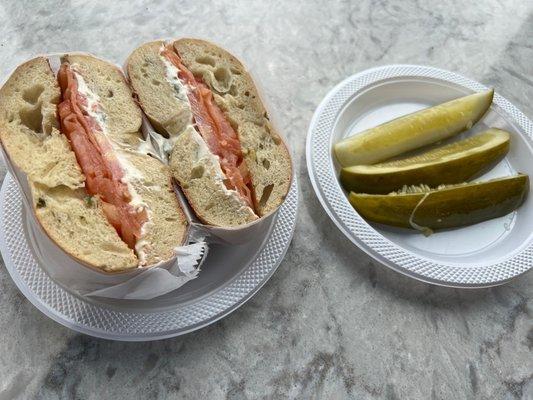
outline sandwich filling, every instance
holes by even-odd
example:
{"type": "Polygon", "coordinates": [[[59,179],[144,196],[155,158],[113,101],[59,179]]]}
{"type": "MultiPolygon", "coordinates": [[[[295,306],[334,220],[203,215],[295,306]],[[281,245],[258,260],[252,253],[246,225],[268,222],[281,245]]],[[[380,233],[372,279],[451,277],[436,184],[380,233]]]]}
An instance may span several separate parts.
{"type": "Polygon", "coordinates": [[[145,233],[144,229],[149,217],[149,211],[129,182],[132,168],[136,171],[120,154],[106,136],[105,131],[105,114],[101,112],[98,102],[98,96],[90,91],[81,76],[68,63],[63,63],[58,73],[58,80],[62,95],[62,100],[58,107],[58,113],[62,132],[67,136],[86,179],[86,189],[89,195],[101,198],[104,213],[123,241],[142,258],[137,245],[145,233]]]}
{"type": "Polygon", "coordinates": [[[180,57],[170,44],[162,49],[161,56],[177,69],[177,78],[186,88],[185,93],[190,104],[195,126],[211,152],[219,158],[220,166],[226,177],[224,184],[228,189],[237,191],[249,207],[254,209],[252,194],[251,176],[244,160],[240,142],[235,131],[225,117],[222,111],[215,102],[211,91],[201,78],[195,77],[191,71],[184,65],[180,57]]]}

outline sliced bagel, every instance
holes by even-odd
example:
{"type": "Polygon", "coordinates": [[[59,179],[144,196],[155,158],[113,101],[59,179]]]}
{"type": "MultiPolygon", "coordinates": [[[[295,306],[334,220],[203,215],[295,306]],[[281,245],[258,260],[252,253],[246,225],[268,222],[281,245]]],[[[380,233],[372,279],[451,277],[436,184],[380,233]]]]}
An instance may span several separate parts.
{"type": "MultiPolygon", "coordinates": [[[[46,58],[40,57],[29,61],[18,68],[0,90],[0,140],[11,163],[26,174],[31,189],[35,215],[49,237],[68,254],[91,267],[110,272],[122,271],[167,260],[174,256],[174,248],[184,243],[187,233],[187,220],[173,191],[169,167],[139,150],[143,142],[139,129],[141,124],[141,113],[121,72],[111,64],[88,55],[67,55],[61,60],[76,71],[78,83],[98,104],[97,122],[104,123],[103,130],[110,142],[113,156],[117,158],[124,173],[124,181],[136,206],[143,205],[148,217],[142,228],[142,235],[133,248],[129,247],[109,220],[101,196],[88,194],[86,178],[68,139],[59,129],[58,106],[62,99],[61,90],[46,58]]],[[[93,115],[85,109],[84,115],[93,115]]]]}
{"type": "Polygon", "coordinates": [[[84,185],[84,177],[67,140],[58,130],[59,125],[56,116],[56,108],[61,96],[57,82],[46,58],[40,57],[31,60],[19,66],[0,90],[0,140],[11,162],[26,174],[31,188],[35,215],[49,237],[70,255],[88,265],[108,271],[123,270],[136,267],[138,263],[137,257],[120,238],[116,231],[104,216],[98,199],[88,203],[84,185]]]}
{"type": "Polygon", "coordinates": [[[217,226],[237,226],[256,220],[258,217],[236,191],[228,190],[224,183],[225,177],[221,169],[219,159],[210,152],[205,141],[194,129],[191,108],[186,95],[184,86],[180,83],[172,66],[164,60],[160,53],[165,44],[161,41],[145,44],[134,51],[127,61],[128,77],[142,107],[155,129],[162,135],[168,138],[169,163],[173,176],[177,181],[199,219],[204,223],[217,226]]]}
{"type": "Polygon", "coordinates": [[[162,54],[166,44],[161,41],[147,43],[136,49],[128,58],[126,68],[131,85],[143,109],[157,132],[166,137],[170,155],[170,164],[174,175],[199,218],[206,223],[218,226],[233,226],[247,223],[276,209],[283,201],[289,189],[292,173],[289,153],[283,142],[270,123],[265,109],[260,100],[251,78],[240,62],[223,50],[207,42],[184,39],[173,43],[185,66],[212,91],[215,103],[238,136],[245,165],[251,176],[251,191],[253,208],[242,212],[249,204],[244,200],[224,193],[226,187],[220,189],[220,181],[226,182],[226,176],[212,173],[221,169],[220,159],[211,152],[210,165],[217,162],[218,168],[204,168],[203,172],[210,171],[204,179],[191,184],[192,179],[189,173],[193,170],[196,177],[199,170],[194,168],[200,159],[206,160],[206,156],[200,156],[193,149],[210,149],[201,134],[193,135],[189,130],[196,126],[188,95],[192,89],[178,77],[178,70],[162,54]],[[217,209],[206,207],[207,201],[205,190],[213,190],[214,186],[219,187],[217,209]],[[227,209],[227,215],[221,218],[220,210],[227,209]],[[228,214],[236,214],[232,219],[228,214]],[[178,137],[187,132],[184,138],[178,137]],[[186,141],[193,139],[192,144],[186,141]]]}

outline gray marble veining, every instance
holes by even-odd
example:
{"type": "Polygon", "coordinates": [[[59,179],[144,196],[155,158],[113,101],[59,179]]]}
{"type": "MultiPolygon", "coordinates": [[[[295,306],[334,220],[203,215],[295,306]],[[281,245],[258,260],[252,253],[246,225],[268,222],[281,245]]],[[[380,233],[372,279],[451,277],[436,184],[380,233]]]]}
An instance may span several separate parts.
{"type": "Polygon", "coordinates": [[[275,104],[280,127],[288,137],[295,158],[301,191],[300,211],[294,240],[282,265],[265,287],[241,309],[214,325],[179,338],[149,343],[116,343],[75,334],[45,317],[19,293],[3,267],[0,271],[0,399],[207,398],[250,399],[262,398],[447,399],[533,399],[533,274],[527,274],[502,287],[472,291],[439,288],[414,281],[385,268],[348,243],[323,212],[313,192],[306,171],[304,152],[306,130],[315,107],[331,87],[351,74],[372,66],[394,63],[420,63],[453,70],[490,85],[533,118],[533,3],[519,0],[475,2],[418,0],[250,2],[242,0],[207,2],[170,0],[113,2],[3,0],[0,4],[0,69],[3,77],[17,64],[38,53],[72,50],[88,51],[120,63],[136,45],[155,38],[189,35],[213,39],[238,54],[258,74],[271,103],[275,104]]]}

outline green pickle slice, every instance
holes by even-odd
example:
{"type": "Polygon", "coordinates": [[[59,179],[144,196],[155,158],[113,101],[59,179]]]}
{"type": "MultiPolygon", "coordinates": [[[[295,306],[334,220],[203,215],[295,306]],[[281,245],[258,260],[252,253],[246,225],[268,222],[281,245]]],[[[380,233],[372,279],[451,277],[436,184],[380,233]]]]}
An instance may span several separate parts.
{"type": "Polygon", "coordinates": [[[452,184],[465,182],[481,174],[503,158],[509,149],[510,134],[503,130],[492,128],[482,133],[460,141],[440,147],[416,156],[394,161],[370,165],[362,165],[343,168],[340,175],[341,182],[346,190],[363,193],[373,193],[386,194],[405,186],[425,184],[431,187],[435,187],[441,184],[452,184]]]}
{"type": "Polygon", "coordinates": [[[401,227],[422,230],[425,234],[432,230],[470,225],[505,215],[518,208],[524,201],[529,190],[529,179],[527,175],[521,174],[515,176],[495,179],[483,182],[467,183],[455,185],[443,185],[433,190],[425,185],[405,187],[401,190],[387,195],[365,194],[351,192],[348,199],[352,205],[361,216],[370,221],[401,227]]]}
{"type": "Polygon", "coordinates": [[[470,128],[482,117],[491,105],[493,97],[493,89],[463,97],[398,118],[345,139],[334,145],[334,152],[338,161],[343,167],[366,164],[372,164],[383,161],[401,154],[450,137],[470,128]]]}

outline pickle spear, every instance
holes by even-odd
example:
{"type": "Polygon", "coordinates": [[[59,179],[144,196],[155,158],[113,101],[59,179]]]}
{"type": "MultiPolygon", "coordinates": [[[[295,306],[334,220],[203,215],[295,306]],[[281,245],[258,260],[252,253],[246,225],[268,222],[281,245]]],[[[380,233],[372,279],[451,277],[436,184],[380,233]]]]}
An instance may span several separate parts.
{"type": "Polygon", "coordinates": [[[373,193],[386,194],[405,186],[424,184],[431,187],[435,187],[441,184],[452,184],[465,182],[487,170],[504,156],[509,150],[510,134],[503,130],[492,128],[482,133],[454,143],[440,147],[416,156],[394,161],[370,165],[361,165],[343,168],[340,175],[341,182],[346,190],[362,193],[373,193]]]}
{"type": "Polygon", "coordinates": [[[485,113],[491,105],[494,91],[492,89],[487,91],[466,96],[445,103],[403,116],[345,139],[334,145],[334,151],[337,159],[343,167],[365,164],[372,164],[383,161],[411,150],[448,138],[472,127],[485,113]]]}
{"type": "Polygon", "coordinates": [[[349,201],[359,214],[370,221],[401,227],[423,230],[427,229],[431,230],[469,225],[505,215],[519,207],[526,197],[529,189],[529,180],[527,175],[520,174],[515,176],[496,179],[484,182],[470,183],[455,185],[446,185],[433,189],[423,185],[416,187],[406,187],[400,191],[384,195],[359,194],[351,192],[349,196],[349,201]]]}

